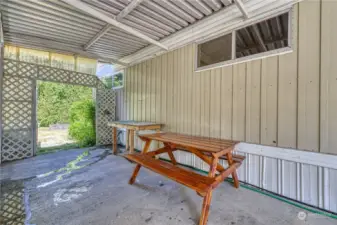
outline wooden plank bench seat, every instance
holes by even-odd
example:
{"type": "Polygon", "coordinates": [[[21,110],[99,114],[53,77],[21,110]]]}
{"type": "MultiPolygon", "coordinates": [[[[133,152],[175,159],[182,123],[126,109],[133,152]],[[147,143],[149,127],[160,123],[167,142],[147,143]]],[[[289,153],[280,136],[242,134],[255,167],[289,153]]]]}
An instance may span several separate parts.
{"type": "Polygon", "coordinates": [[[160,160],[155,159],[148,155],[144,154],[129,154],[124,156],[126,158],[146,168],[171,179],[192,189],[196,191],[203,196],[205,196],[212,186],[216,182],[215,178],[207,177],[185,169],[176,166],[170,163],[160,160]]]}

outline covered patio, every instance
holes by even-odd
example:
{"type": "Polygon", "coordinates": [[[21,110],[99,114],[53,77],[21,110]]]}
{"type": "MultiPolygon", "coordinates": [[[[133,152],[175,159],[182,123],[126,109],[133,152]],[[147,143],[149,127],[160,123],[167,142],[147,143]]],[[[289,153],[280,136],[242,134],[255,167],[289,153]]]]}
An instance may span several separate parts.
{"type": "Polygon", "coordinates": [[[337,63],[337,3],[326,0],[128,0],[59,0],[29,1],[1,0],[0,5],[0,124],[0,224],[58,224],[62,225],[83,224],[232,224],[336,224],[337,215],[337,142],[336,135],[337,93],[337,63]],[[96,146],[84,149],[75,149],[37,156],[36,81],[47,81],[86,86],[94,89],[96,146]],[[98,64],[105,64],[113,68],[106,77],[97,77],[96,70],[98,64]]]}
{"type": "MultiPolygon", "coordinates": [[[[112,155],[110,148],[98,148],[64,151],[35,157],[6,164],[0,168],[1,192],[1,204],[5,204],[7,210],[2,211],[3,224],[57,224],[78,225],[95,224],[104,225],[117,224],[140,225],[150,224],[157,225],[190,224],[189,225],[197,224],[199,220],[202,199],[189,189],[170,180],[146,170],[141,170],[135,185],[128,185],[127,181],[132,171],[134,166],[123,158],[112,155]],[[79,160],[78,156],[87,155],[79,160]],[[69,166],[75,161],[75,165],[69,166]]],[[[239,189],[234,189],[230,182],[225,182],[214,193],[211,214],[208,224],[249,225],[255,224],[264,225],[272,223],[276,225],[290,224],[331,225],[335,224],[336,220],[319,213],[315,209],[308,207],[298,207],[300,204],[274,198],[256,188],[244,185],[239,189]]]]}

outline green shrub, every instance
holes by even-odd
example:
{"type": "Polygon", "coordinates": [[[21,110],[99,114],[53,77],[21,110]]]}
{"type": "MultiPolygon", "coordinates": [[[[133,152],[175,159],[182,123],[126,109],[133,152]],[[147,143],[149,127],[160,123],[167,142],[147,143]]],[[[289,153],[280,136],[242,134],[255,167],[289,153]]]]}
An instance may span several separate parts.
{"type": "Polygon", "coordinates": [[[47,127],[52,124],[59,123],[69,123],[69,116],[68,111],[69,107],[73,102],[80,101],[85,99],[92,100],[92,88],[81,86],[72,85],[57,83],[50,82],[46,82],[38,81],[38,120],[41,127],[47,127]]]}
{"type": "Polygon", "coordinates": [[[81,101],[75,102],[71,105],[69,112],[69,121],[70,119],[69,133],[70,137],[71,137],[77,141],[80,147],[84,147],[91,146],[95,145],[96,141],[95,124],[95,106],[93,100],[85,100],[81,101]]]}

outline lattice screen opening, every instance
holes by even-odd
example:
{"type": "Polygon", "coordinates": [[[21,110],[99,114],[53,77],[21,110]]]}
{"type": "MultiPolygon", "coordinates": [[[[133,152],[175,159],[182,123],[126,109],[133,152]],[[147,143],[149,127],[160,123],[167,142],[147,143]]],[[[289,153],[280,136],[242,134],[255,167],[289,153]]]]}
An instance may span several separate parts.
{"type": "Polygon", "coordinates": [[[107,125],[108,122],[115,119],[115,91],[106,89],[104,85],[96,76],[88,74],[25,62],[9,59],[4,59],[4,66],[2,88],[2,131],[1,162],[8,161],[30,157],[34,155],[36,143],[35,137],[36,133],[34,121],[36,121],[36,99],[34,99],[36,89],[35,86],[37,80],[56,82],[91,87],[96,88],[99,94],[96,98],[96,132],[97,144],[112,144],[112,131],[107,125]]]}

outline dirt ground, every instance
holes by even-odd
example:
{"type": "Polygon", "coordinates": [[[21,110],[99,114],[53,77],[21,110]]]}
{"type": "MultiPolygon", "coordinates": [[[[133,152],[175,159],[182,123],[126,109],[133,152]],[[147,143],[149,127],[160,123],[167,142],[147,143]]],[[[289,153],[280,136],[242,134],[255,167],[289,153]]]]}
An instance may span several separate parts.
{"type": "Polygon", "coordinates": [[[68,129],[62,129],[50,130],[50,128],[48,127],[42,127],[38,128],[38,146],[41,148],[52,147],[57,146],[61,146],[66,144],[75,143],[75,141],[70,139],[69,135],[68,134],[68,129]]]}

